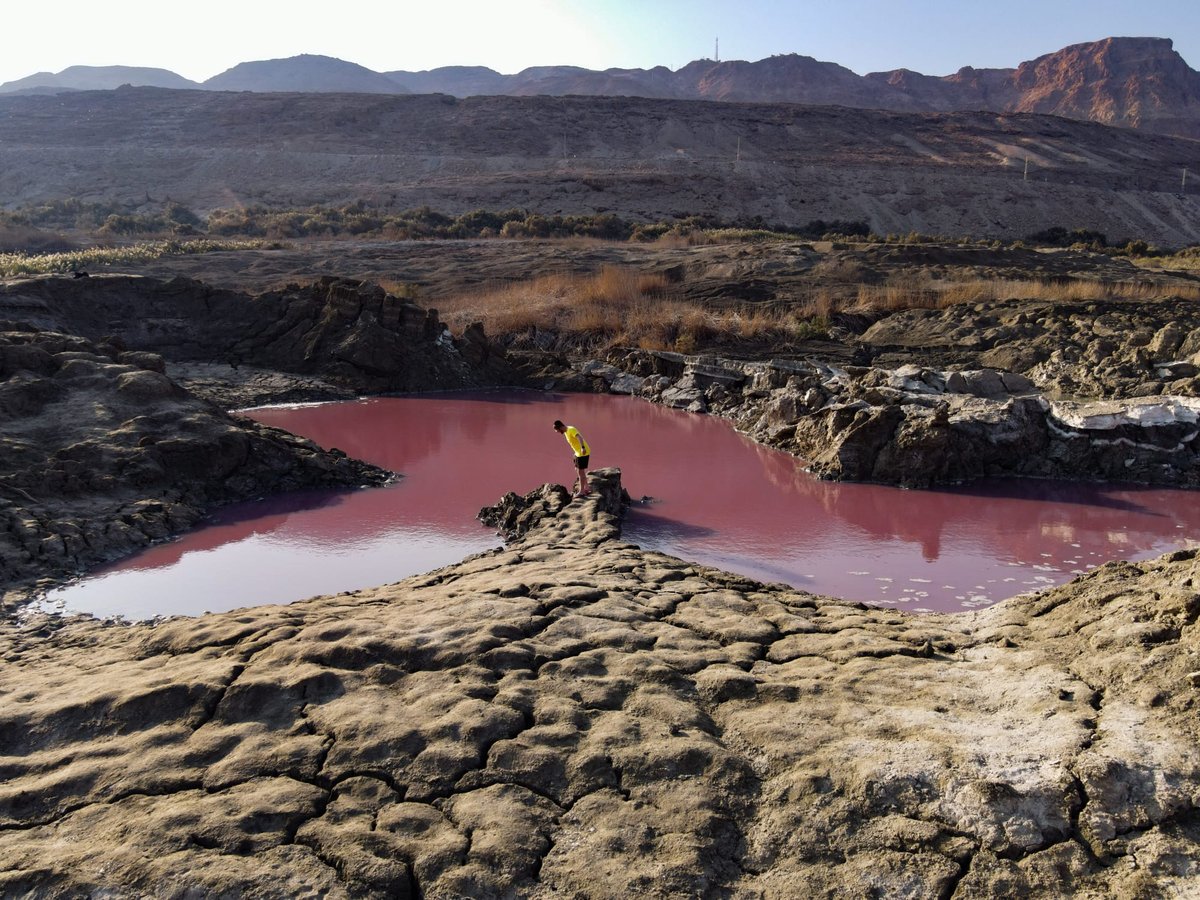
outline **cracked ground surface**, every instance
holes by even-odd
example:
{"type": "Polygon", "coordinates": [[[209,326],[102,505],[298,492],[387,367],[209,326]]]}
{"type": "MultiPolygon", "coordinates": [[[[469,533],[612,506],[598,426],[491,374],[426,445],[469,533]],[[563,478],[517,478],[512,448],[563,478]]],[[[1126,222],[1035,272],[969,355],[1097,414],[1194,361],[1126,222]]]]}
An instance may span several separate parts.
{"type": "Polygon", "coordinates": [[[398,584],[292,604],[141,625],[36,621],[0,633],[0,892],[3,896],[486,897],[993,897],[1185,897],[1200,874],[1200,758],[1196,710],[1200,601],[1194,550],[1147,563],[1109,565],[1064,587],[971,615],[916,616],[821,598],[711,570],[620,541],[618,472],[595,476],[596,499],[574,501],[507,547],[398,584]]]}

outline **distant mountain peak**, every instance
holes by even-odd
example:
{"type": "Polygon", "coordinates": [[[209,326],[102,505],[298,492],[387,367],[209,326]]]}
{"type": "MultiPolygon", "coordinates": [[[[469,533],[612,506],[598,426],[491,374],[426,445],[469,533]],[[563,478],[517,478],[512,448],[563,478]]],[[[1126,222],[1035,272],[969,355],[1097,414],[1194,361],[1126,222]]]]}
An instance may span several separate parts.
{"type": "Polygon", "coordinates": [[[515,74],[503,74],[482,66],[448,66],[418,72],[400,71],[378,72],[338,58],[314,54],[241,63],[199,85],[161,69],[76,66],[57,74],[41,73],[0,86],[0,92],[45,92],[110,89],[122,84],[229,91],[294,92],[440,93],[460,97],[483,95],[590,95],[769,103],[822,104],[916,112],[987,111],[1044,113],[1200,139],[1200,77],[1176,51],[1171,38],[1114,36],[1061,48],[1009,69],[965,66],[950,76],[929,76],[906,68],[860,76],[839,64],[796,53],[777,54],[758,61],[699,59],[673,71],[669,68],[593,70],[567,65],[529,67],[515,74]]]}
{"type": "Polygon", "coordinates": [[[333,57],[313,54],[301,54],[293,57],[241,63],[205,81],[203,87],[211,90],[277,92],[328,92],[405,93],[405,89],[387,76],[360,65],[333,57]]]}
{"type": "Polygon", "coordinates": [[[114,66],[95,66],[75,65],[67,68],[58,73],[40,72],[21,79],[0,84],[0,93],[31,92],[50,92],[56,90],[101,90],[114,89],[124,84],[177,89],[198,89],[200,85],[165,69],[144,67],[114,66]]]}
{"type": "Polygon", "coordinates": [[[1019,95],[1010,108],[1020,112],[1045,112],[1117,125],[1166,131],[1200,137],[1200,74],[1191,69],[1174,49],[1172,39],[1148,37],[1110,37],[1103,40],[1072,45],[1021,64],[1012,75],[1012,82],[1019,95]],[[1179,121],[1180,116],[1193,119],[1189,128],[1179,121]]]}

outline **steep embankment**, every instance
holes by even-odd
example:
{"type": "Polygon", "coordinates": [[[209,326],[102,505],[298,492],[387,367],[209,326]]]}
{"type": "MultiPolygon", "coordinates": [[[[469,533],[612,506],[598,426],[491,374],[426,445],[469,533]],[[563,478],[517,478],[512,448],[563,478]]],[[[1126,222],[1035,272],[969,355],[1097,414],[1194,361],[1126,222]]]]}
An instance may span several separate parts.
{"type": "MultiPolygon", "coordinates": [[[[252,296],[179,277],[169,281],[131,276],[75,278],[55,276],[0,282],[0,316],[97,340],[111,335],[128,349],[152,350],[174,363],[214,364],[263,370],[263,402],[343,395],[346,390],[359,393],[442,389],[490,384],[511,376],[501,355],[495,353],[480,328],[469,328],[461,339],[453,339],[435,312],[386,293],[379,285],[328,276],[306,286],[292,285],[252,296]],[[281,397],[279,381],[269,375],[280,372],[309,377],[298,383],[301,395],[281,397]]],[[[242,391],[237,403],[248,406],[249,397],[242,391]]]]}
{"type": "Polygon", "coordinates": [[[1186,890],[1198,872],[1200,755],[1196,719],[1197,559],[1191,551],[1143,565],[1110,564],[1066,587],[969,616],[912,616],[837,602],[708,570],[618,540],[619,476],[609,469],[595,474],[596,499],[552,509],[512,546],[395,585],[315,600],[148,626],[37,623],[24,631],[0,625],[0,762],[0,888],[5,894],[180,893],[351,897],[762,896],[1144,897],[1186,890]]]}
{"type": "Polygon", "coordinates": [[[168,197],[200,210],[251,203],[290,207],[357,201],[390,208],[426,205],[448,212],[521,207],[548,214],[612,212],[649,221],[696,214],[800,224],[816,219],[866,220],[877,233],[916,231],[1015,237],[1058,223],[1177,245],[1200,240],[1196,194],[1179,195],[1182,168],[1196,165],[1196,143],[1048,116],[981,113],[911,114],[839,108],[600,97],[393,97],[364,94],[242,94],[140,88],[105,92],[0,98],[0,195],[11,205],[74,197],[140,204],[149,196],[168,197]]]}

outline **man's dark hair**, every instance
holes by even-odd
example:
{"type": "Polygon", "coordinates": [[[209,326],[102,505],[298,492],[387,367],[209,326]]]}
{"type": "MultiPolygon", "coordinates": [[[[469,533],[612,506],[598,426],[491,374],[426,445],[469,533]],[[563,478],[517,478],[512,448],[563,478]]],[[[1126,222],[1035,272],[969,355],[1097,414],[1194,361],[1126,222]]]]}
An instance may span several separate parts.
{"type": "Polygon", "coordinates": [[[553,427],[557,430],[565,427],[563,422],[560,420],[555,420],[553,427]]]}

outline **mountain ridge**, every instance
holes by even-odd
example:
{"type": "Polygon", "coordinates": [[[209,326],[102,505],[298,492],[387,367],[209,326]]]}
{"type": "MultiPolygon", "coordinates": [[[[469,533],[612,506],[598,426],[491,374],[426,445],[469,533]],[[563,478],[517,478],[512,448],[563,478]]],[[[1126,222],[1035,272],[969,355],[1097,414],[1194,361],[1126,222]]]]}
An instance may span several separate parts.
{"type": "Polygon", "coordinates": [[[0,93],[43,93],[55,90],[102,90],[113,89],[128,84],[136,86],[175,89],[201,89],[201,85],[166,69],[147,67],[113,66],[93,66],[75,65],[67,68],[58,73],[40,72],[12,81],[0,84],[0,93]]]}
{"type": "Polygon", "coordinates": [[[1175,50],[1172,39],[1153,37],[1109,37],[1102,40],[1071,45],[1010,68],[963,68],[948,76],[930,76],[906,68],[860,75],[838,64],[790,52],[755,61],[697,59],[675,71],[665,67],[593,70],[572,66],[533,66],[511,75],[480,66],[450,66],[420,71],[395,70],[380,72],[333,57],[307,54],[281,59],[244,62],[198,84],[161,69],[74,66],[58,74],[40,73],[0,85],[0,93],[48,93],[56,90],[111,89],[125,84],[183,89],[289,92],[440,93],[458,97],[493,95],[575,95],[831,105],[910,112],[988,111],[1002,113],[1043,113],[1192,138],[1200,138],[1200,77],[1175,50]]]}
{"type": "Polygon", "coordinates": [[[202,86],[204,90],[271,92],[339,92],[392,94],[409,92],[388,77],[360,65],[331,57],[311,54],[302,54],[294,57],[241,63],[203,82],[202,86]]]}

